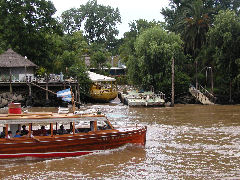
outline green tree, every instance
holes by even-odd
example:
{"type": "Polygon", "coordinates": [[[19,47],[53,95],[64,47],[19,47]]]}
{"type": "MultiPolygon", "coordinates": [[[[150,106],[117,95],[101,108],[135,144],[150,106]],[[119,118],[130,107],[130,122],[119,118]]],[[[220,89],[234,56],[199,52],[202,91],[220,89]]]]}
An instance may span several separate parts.
{"type": "MultiPolygon", "coordinates": [[[[139,35],[137,39],[135,44],[136,54],[135,58],[132,57],[128,64],[129,70],[129,76],[132,82],[135,82],[142,86],[145,89],[149,89],[152,85],[156,91],[160,91],[169,92],[171,85],[171,62],[172,56],[176,61],[176,71],[182,74],[181,70],[180,65],[184,63],[184,57],[182,47],[182,42],[179,36],[172,33],[168,33],[160,27],[156,26],[155,27],[148,29],[139,35]]],[[[185,91],[187,89],[181,89],[181,91],[185,91]]],[[[189,86],[187,85],[185,88],[189,86]]]]}
{"type": "Polygon", "coordinates": [[[71,8],[71,9],[64,11],[61,15],[61,23],[63,27],[64,32],[69,33],[67,34],[72,34],[73,32],[80,31],[81,29],[82,22],[84,18],[83,14],[76,8],[71,8]]]}
{"type": "MultiPolygon", "coordinates": [[[[211,21],[210,22],[211,11],[206,6],[202,0],[196,0],[192,1],[182,1],[181,3],[177,3],[177,5],[174,9],[176,10],[176,13],[174,13],[168,8],[162,10],[162,13],[165,17],[165,19],[168,24],[168,28],[172,31],[181,34],[181,36],[184,41],[185,52],[191,55],[195,58],[196,58],[202,46],[205,44],[206,40],[206,34],[209,28],[211,21]]],[[[174,7],[173,4],[172,7],[174,7]]]]}
{"type": "Polygon", "coordinates": [[[62,36],[55,37],[55,41],[57,51],[54,53],[57,54],[57,58],[55,58],[54,63],[54,71],[58,73],[61,72],[66,72],[71,66],[79,63],[80,62],[84,62],[84,60],[83,55],[87,54],[89,51],[89,47],[83,36],[82,32],[80,31],[78,31],[71,34],[65,34],[65,35],[61,37],[62,36]]]}
{"type": "Polygon", "coordinates": [[[198,55],[202,48],[206,42],[206,34],[208,30],[214,19],[214,15],[218,14],[219,10],[223,10],[230,9],[236,12],[239,12],[240,2],[239,0],[219,0],[215,1],[209,0],[170,0],[169,7],[163,8],[161,13],[164,15],[167,26],[166,26],[168,30],[181,34],[181,36],[184,42],[185,52],[191,55],[195,59],[198,55]]]}
{"type": "Polygon", "coordinates": [[[67,75],[73,77],[77,79],[80,87],[80,93],[81,101],[86,101],[90,96],[89,91],[91,83],[91,81],[88,76],[87,70],[84,63],[82,62],[80,62],[73,65],[69,68],[68,73],[67,75]]]}
{"type": "Polygon", "coordinates": [[[169,5],[168,7],[162,9],[161,13],[164,15],[165,20],[167,24],[167,29],[174,32],[180,32],[184,29],[183,28],[179,29],[179,23],[186,17],[188,18],[193,13],[189,12],[191,13],[187,12],[190,10],[191,12],[192,7],[190,7],[195,5],[193,4],[202,4],[203,8],[201,11],[207,13],[210,18],[212,24],[214,15],[219,14],[217,13],[221,10],[225,10],[229,9],[234,11],[238,14],[239,13],[240,1],[238,0],[214,0],[216,1],[208,0],[201,0],[199,3],[199,0],[170,0],[169,5]]]}
{"type": "Polygon", "coordinates": [[[239,80],[240,71],[240,53],[239,49],[240,45],[240,19],[235,12],[230,10],[220,11],[216,17],[214,22],[208,33],[209,46],[213,49],[213,54],[212,56],[215,61],[216,67],[215,67],[218,73],[217,75],[221,77],[219,82],[216,82],[225,89],[229,89],[224,84],[224,82],[229,82],[230,102],[232,99],[231,95],[233,83],[238,84],[239,80]]]}
{"type": "Polygon", "coordinates": [[[53,48],[51,38],[47,35],[56,33],[61,34],[61,30],[59,25],[57,21],[52,16],[56,10],[52,2],[43,0],[12,0],[10,1],[0,1],[0,40],[5,43],[1,43],[3,49],[12,48],[19,53],[27,57],[38,65],[41,65],[45,67],[51,67],[52,65],[51,61],[49,58],[50,52],[53,48]]]}
{"type": "Polygon", "coordinates": [[[85,5],[81,5],[80,8],[76,9],[71,9],[67,11],[64,12],[61,17],[62,18],[62,22],[64,29],[70,33],[77,31],[83,26],[84,32],[85,35],[89,43],[95,43],[104,44],[107,49],[113,49],[116,44],[116,36],[117,36],[119,32],[116,26],[117,26],[118,23],[121,23],[121,19],[119,9],[117,8],[115,9],[109,6],[107,6],[101,5],[97,3],[97,0],[89,0],[85,5]]]}
{"type": "Polygon", "coordinates": [[[110,59],[110,55],[107,51],[101,50],[97,50],[99,51],[95,51],[91,56],[91,67],[96,68],[99,73],[104,73],[103,68],[108,67],[109,67],[108,62],[109,57],[110,59]]]}
{"type": "Polygon", "coordinates": [[[181,35],[181,37],[184,42],[184,52],[188,56],[190,60],[188,64],[184,65],[189,75],[190,76],[197,80],[200,73],[195,73],[200,70],[206,66],[212,66],[215,64],[210,57],[209,54],[213,53],[213,49],[208,47],[206,43],[206,39],[207,33],[214,20],[214,16],[221,10],[231,9],[237,13],[239,13],[240,1],[238,0],[218,0],[214,1],[210,0],[170,0],[169,7],[163,8],[161,12],[164,16],[166,23],[166,28],[170,31],[174,32],[181,35]]]}
{"type": "Polygon", "coordinates": [[[139,19],[129,23],[130,31],[124,33],[124,37],[122,40],[122,44],[119,49],[119,51],[121,58],[125,63],[130,59],[131,59],[131,56],[135,54],[135,51],[134,44],[138,35],[143,31],[149,28],[153,27],[157,25],[160,25],[160,22],[152,21],[148,22],[148,21],[143,19],[139,19]]]}

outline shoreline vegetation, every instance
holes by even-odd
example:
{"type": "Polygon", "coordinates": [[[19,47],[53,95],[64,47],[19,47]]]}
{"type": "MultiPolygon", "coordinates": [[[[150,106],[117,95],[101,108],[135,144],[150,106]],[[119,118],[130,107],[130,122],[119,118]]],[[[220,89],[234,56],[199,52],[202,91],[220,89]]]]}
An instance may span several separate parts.
{"type": "MultiPolygon", "coordinates": [[[[129,23],[129,30],[124,33],[124,37],[118,40],[118,26],[121,22],[121,15],[119,9],[99,4],[97,0],[90,0],[85,4],[66,10],[58,18],[54,17],[56,9],[51,1],[43,0],[32,1],[22,0],[17,2],[13,1],[0,1],[0,82],[16,80],[23,79],[26,74],[37,77],[45,78],[53,74],[58,74],[60,78],[74,78],[80,87],[80,96],[81,102],[89,102],[89,91],[91,83],[86,72],[92,68],[97,73],[109,76],[111,67],[124,67],[126,73],[117,77],[117,84],[138,87],[138,89],[148,91],[152,89],[156,92],[163,92],[166,96],[166,102],[171,101],[172,79],[174,73],[174,85],[175,103],[197,103],[189,95],[189,85],[193,86],[199,91],[201,86],[216,97],[216,104],[240,104],[240,96],[240,0],[234,0],[230,1],[194,0],[177,1],[169,0],[169,6],[158,10],[165,17],[163,22],[153,20],[137,19],[129,23]],[[11,55],[7,57],[3,55],[6,51],[11,55]],[[17,54],[11,56],[15,51],[17,54]],[[17,63],[17,59],[22,60],[17,63]]],[[[0,93],[14,92],[10,95],[1,95],[1,106],[12,101],[19,101],[26,105],[41,106],[48,106],[63,105],[58,99],[46,94],[34,87],[33,94],[29,94],[28,86],[21,88],[14,87],[12,91],[4,83],[0,83],[0,93]]],[[[61,89],[53,88],[54,92],[61,89]]]]}

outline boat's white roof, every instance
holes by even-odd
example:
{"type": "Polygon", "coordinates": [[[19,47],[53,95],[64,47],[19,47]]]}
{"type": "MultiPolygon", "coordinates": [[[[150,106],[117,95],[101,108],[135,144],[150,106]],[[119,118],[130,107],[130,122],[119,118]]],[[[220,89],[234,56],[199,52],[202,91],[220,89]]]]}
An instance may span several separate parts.
{"type": "Polygon", "coordinates": [[[96,82],[113,81],[116,81],[116,79],[114,78],[102,75],[92,72],[88,71],[88,75],[91,80],[91,81],[96,82]]]}
{"type": "Polygon", "coordinates": [[[13,117],[15,116],[10,117],[6,117],[0,116],[0,124],[20,124],[37,123],[35,124],[42,123],[47,123],[66,122],[74,122],[78,123],[82,121],[107,121],[106,117],[104,116],[85,116],[77,115],[71,116],[65,115],[67,116],[61,115],[57,116],[59,117],[49,116],[27,116],[23,116],[13,117]]]}

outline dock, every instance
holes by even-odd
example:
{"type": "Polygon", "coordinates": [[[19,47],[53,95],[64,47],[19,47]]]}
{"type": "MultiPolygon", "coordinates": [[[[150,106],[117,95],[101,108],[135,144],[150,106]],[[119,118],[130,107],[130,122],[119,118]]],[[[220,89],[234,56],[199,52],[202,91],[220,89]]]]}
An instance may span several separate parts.
{"type": "Polygon", "coordinates": [[[164,106],[165,104],[165,94],[162,93],[156,94],[154,92],[150,91],[143,92],[133,91],[126,91],[128,92],[123,92],[119,93],[119,98],[123,104],[130,106],[164,106]]]}
{"type": "Polygon", "coordinates": [[[199,102],[204,105],[214,105],[216,100],[216,99],[213,94],[212,94],[206,90],[206,89],[201,86],[200,87],[199,85],[200,89],[196,89],[195,87],[191,86],[189,89],[189,91],[194,98],[195,96],[195,99],[199,102]]]}
{"type": "Polygon", "coordinates": [[[56,96],[56,92],[70,87],[71,86],[73,92],[76,100],[78,102],[80,102],[80,89],[79,84],[77,81],[73,80],[66,80],[62,81],[54,80],[36,80],[32,81],[17,81],[13,82],[5,81],[0,81],[0,107],[3,107],[13,101],[21,101],[25,103],[27,99],[32,99],[36,102],[44,103],[45,102],[52,102],[50,101],[56,102],[57,97],[56,96]]]}

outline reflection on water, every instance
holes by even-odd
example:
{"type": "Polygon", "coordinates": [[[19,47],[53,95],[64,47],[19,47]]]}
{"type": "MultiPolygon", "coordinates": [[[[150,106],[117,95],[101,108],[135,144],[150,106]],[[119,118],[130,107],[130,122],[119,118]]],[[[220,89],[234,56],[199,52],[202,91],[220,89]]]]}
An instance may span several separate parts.
{"type": "Polygon", "coordinates": [[[8,179],[16,178],[19,179],[28,178],[38,179],[47,178],[47,177],[52,179],[52,177],[59,179],[66,177],[69,178],[78,178],[89,177],[93,178],[102,177],[107,177],[112,178],[113,176],[118,177],[122,176],[122,172],[118,170],[129,165],[133,165],[138,164],[145,160],[146,153],[144,148],[136,146],[127,145],[123,147],[113,150],[102,151],[97,153],[85,156],[76,157],[46,160],[20,160],[0,161],[2,164],[1,169],[5,168],[8,171],[2,172],[6,176],[8,176],[8,179]],[[111,172],[116,172],[115,174],[111,174],[111,172]],[[125,153],[125,156],[121,155],[125,153]]]}
{"type": "MultiPolygon", "coordinates": [[[[5,177],[5,179],[21,179],[25,178],[32,179],[74,179],[89,178],[112,179],[197,179],[217,179],[221,178],[232,179],[240,179],[240,165],[239,161],[240,157],[240,106],[212,106],[190,105],[178,105],[173,108],[129,108],[120,104],[111,104],[107,105],[97,105],[87,107],[89,108],[98,108],[103,112],[107,114],[108,118],[112,120],[114,125],[134,124],[138,121],[143,124],[148,126],[147,141],[145,148],[129,145],[121,148],[80,157],[58,159],[40,160],[0,160],[0,177],[5,177]]],[[[42,109],[31,109],[34,111],[57,111],[53,108],[49,109],[46,108],[42,109]]]]}

